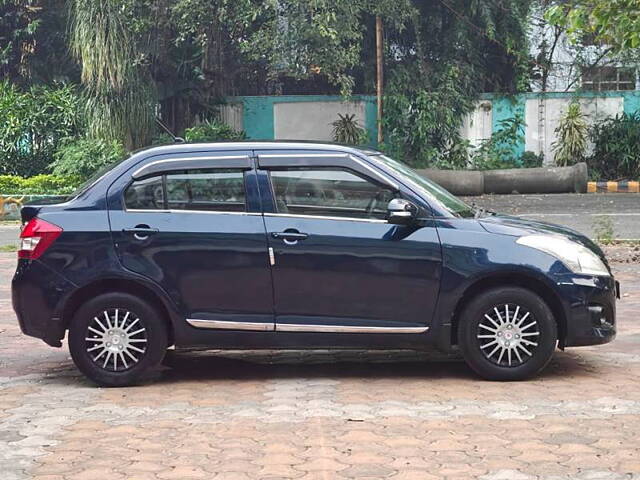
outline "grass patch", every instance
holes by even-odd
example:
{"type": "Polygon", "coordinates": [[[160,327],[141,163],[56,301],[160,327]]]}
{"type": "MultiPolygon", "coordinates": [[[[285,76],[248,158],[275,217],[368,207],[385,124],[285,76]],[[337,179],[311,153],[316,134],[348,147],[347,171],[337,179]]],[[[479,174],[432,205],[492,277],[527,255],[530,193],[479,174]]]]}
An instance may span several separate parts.
{"type": "Polygon", "coordinates": [[[17,251],[17,246],[15,245],[10,244],[8,245],[1,245],[0,248],[0,252],[13,252],[17,251]]]}

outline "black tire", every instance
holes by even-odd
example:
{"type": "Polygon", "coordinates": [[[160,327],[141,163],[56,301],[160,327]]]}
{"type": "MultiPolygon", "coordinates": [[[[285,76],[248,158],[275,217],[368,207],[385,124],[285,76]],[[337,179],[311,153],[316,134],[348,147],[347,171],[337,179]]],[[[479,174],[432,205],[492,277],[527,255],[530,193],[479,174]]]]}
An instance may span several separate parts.
{"type": "Polygon", "coordinates": [[[162,360],[168,345],[167,329],[161,315],[153,306],[133,295],[115,292],[100,295],[86,302],[76,311],[69,328],[69,348],[73,361],[81,372],[98,385],[107,387],[126,386],[134,384],[146,373],[157,367],[162,360]],[[100,359],[94,359],[102,350],[106,350],[100,359]],[[95,353],[87,352],[93,345],[97,349],[95,353]],[[107,365],[102,365],[104,358],[109,358],[107,365]],[[133,347],[143,352],[134,351],[133,347]],[[106,329],[103,333],[101,325],[106,329]],[[117,329],[119,323],[121,328],[117,329]]]}
{"type": "Polygon", "coordinates": [[[524,288],[512,287],[501,287],[486,291],[473,298],[461,314],[458,331],[459,344],[465,361],[476,373],[488,380],[514,381],[527,379],[541,371],[550,361],[556,347],[558,337],[556,320],[546,302],[536,294],[524,288]],[[525,321],[517,325],[524,316],[525,321]],[[528,356],[525,351],[531,352],[528,356]]]}

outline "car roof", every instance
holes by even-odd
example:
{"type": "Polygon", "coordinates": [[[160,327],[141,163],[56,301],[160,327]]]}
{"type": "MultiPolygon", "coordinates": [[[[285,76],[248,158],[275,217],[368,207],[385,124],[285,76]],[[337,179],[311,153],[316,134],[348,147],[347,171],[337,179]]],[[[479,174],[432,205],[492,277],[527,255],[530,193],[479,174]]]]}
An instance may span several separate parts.
{"type": "Polygon", "coordinates": [[[185,143],[178,143],[141,149],[134,152],[134,156],[143,152],[147,155],[159,155],[177,153],[200,152],[204,150],[216,151],[235,150],[280,150],[284,149],[301,150],[324,150],[347,153],[352,153],[368,155],[373,155],[381,153],[371,149],[333,143],[327,143],[307,141],[298,141],[279,140],[275,141],[253,141],[231,142],[185,143]]]}

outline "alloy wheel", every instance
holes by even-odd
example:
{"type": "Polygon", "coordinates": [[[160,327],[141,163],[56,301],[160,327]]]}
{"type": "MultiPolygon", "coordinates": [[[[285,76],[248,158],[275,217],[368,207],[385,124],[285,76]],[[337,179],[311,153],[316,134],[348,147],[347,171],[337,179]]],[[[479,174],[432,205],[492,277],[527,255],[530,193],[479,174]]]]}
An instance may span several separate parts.
{"type": "Polygon", "coordinates": [[[119,372],[127,370],[140,361],[147,352],[147,329],[138,316],[128,310],[115,308],[106,310],[95,316],[89,324],[85,341],[85,349],[93,363],[105,370],[113,372],[119,372]]]}
{"type": "Polygon", "coordinates": [[[541,334],[539,324],[530,311],[520,305],[510,303],[495,306],[484,314],[483,319],[479,322],[476,335],[480,343],[480,350],[487,359],[498,366],[507,367],[517,367],[527,362],[534,354],[538,346],[538,341],[541,334]]]}

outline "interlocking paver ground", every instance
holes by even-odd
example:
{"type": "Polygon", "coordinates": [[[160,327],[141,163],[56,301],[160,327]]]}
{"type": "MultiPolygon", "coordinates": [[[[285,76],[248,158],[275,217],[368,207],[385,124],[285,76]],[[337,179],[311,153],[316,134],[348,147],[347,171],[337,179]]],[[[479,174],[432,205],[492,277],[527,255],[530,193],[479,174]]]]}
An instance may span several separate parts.
{"type": "Polygon", "coordinates": [[[76,371],[65,348],[56,350],[21,334],[11,308],[9,283],[15,264],[15,254],[0,254],[0,480],[36,480],[289,479],[456,479],[479,478],[483,480],[599,480],[640,479],[640,269],[634,264],[613,264],[626,296],[618,303],[619,337],[613,344],[558,352],[544,374],[533,380],[516,384],[479,381],[459,359],[433,354],[405,352],[216,352],[173,355],[169,366],[144,385],[123,389],[96,389],[76,371]]]}

